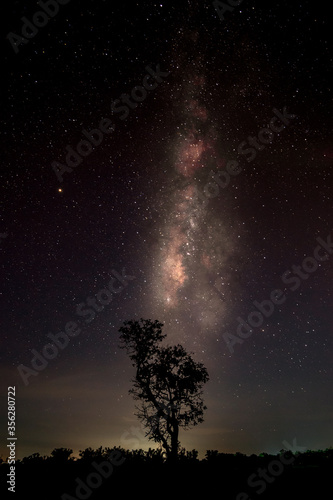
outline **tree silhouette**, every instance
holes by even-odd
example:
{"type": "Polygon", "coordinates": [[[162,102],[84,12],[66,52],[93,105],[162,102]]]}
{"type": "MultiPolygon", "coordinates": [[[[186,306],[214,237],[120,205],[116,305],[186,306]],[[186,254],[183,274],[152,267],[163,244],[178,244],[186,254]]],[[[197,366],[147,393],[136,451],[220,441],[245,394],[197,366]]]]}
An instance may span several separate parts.
{"type": "Polygon", "coordinates": [[[203,364],[195,362],[181,345],[161,347],[161,342],[166,336],[162,331],[163,324],[157,320],[153,321],[141,318],[140,321],[126,321],[120,329],[120,347],[126,350],[136,369],[136,374],[133,380],[133,388],[129,391],[139,403],[136,407],[138,417],[147,429],[146,436],[162,445],[169,460],[175,460],[178,455],[179,442],[178,437],[180,428],[188,429],[203,421],[203,415],[205,408],[202,398],[202,387],[209,379],[207,371],[203,364]]]}

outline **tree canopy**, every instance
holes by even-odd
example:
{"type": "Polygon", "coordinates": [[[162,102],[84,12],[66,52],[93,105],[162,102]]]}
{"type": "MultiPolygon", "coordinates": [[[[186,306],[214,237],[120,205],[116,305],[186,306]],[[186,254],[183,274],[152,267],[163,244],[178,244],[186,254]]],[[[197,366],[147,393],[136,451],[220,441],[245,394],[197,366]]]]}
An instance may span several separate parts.
{"type": "Polygon", "coordinates": [[[146,436],[150,439],[161,444],[169,459],[176,459],[178,452],[179,444],[178,437],[180,428],[187,429],[203,422],[203,415],[206,408],[203,401],[203,386],[209,379],[208,372],[202,363],[196,362],[192,358],[180,344],[173,346],[163,346],[162,342],[166,336],[162,331],[163,324],[156,320],[144,319],[138,321],[127,321],[120,329],[120,347],[126,350],[136,369],[136,374],[133,380],[133,387],[130,392],[138,403],[136,414],[147,429],[146,436]]]}

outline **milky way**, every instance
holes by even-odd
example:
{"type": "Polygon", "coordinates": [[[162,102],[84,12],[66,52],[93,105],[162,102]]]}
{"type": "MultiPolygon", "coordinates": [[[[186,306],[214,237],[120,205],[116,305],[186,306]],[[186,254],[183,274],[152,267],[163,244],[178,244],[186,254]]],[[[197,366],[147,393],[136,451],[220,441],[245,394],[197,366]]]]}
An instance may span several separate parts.
{"type": "MultiPolygon", "coordinates": [[[[227,314],[232,266],[230,262],[236,251],[234,237],[230,228],[230,198],[221,195],[218,211],[209,202],[210,196],[205,194],[203,187],[211,178],[212,173],[225,165],[226,161],[217,148],[218,136],[211,116],[214,111],[207,108],[204,97],[206,85],[204,58],[202,54],[192,59],[191,64],[183,65],[177,60],[176,67],[181,67],[182,87],[181,97],[177,105],[177,114],[181,117],[179,124],[175,128],[170,147],[170,158],[168,164],[170,185],[167,196],[160,202],[159,210],[166,210],[165,222],[160,228],[160,241],[154,260],[154,277],[156,305],[163,310],[163,315],[169,319],[182,317],[184,324],[188,323],[194,343],[201,343],[203,333],[216,335],[216,327],[227,314]]],[[[192,40],[197,40],[197,34],[190,33],[188,37],[192,40]]]]}

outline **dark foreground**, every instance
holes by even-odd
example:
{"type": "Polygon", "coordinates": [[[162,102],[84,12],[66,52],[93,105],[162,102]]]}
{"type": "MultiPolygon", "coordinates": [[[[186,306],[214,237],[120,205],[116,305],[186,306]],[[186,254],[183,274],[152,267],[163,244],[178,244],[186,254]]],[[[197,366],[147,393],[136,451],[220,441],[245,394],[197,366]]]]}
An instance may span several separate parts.
{"type": "Polygon", "coordinates": [[[174,464],[164,462],[160,454],[156,451],[144,452],[142,450],[130,452],[119,449],[102,449],[97,450],[86,449],[80,459],[75,460],[68,457],[70,450],[54,450],[51,457],[42,457],[36,454],[15,463],[15,492],[8,491],[9,465],[4,463],[0,466],[1,498],[45,500],[88,500],[102,500],[119,498],[128,499],[143,495],[145,499],[167,498],[178,499],[207,499],[216,498],[235,500],[298,499],[307,498],[324,499],[331,495],[331,476],[333,472],[333,448],[322,451],[299,453],[284,452],[278,455],[260,455],[226,454],[209,451],[204,460],[197,460],[195,451],[186,453],[174,464]]]}

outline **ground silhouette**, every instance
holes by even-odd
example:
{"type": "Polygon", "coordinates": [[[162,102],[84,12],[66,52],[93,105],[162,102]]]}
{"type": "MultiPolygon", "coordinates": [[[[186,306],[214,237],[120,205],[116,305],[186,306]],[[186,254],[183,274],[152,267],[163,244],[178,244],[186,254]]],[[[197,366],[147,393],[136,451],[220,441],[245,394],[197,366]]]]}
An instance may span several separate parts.
{"type": "Polygon", "coordinates": [[[187,451],[181,448],[176,462],[171,463],[165,459],[164,453],[160,450],[125,450],[119,447],[107,448],[101,447],[95,450],[90,448],[80,451],[79,457],[73,457],[70,449],[62,448],[54,449],[49,457],[35,453],[16,462],[16,494],[7,491],[6,483],[10,465],[4,462],[0,466],[1,498],[25,499],[31,497],[35,500],[74,500],[124,498],[137,497],[141,494],[146,498],[170,498],[181,499],[186,498],[197,499],[217,497],[229,500],[277,499],[312,498],[326,498],[326,490],[330,485],[330,476],[333,466],[333,449],[292,453],[283,451],[275,455],[268,454],[252,455],[221,453],[215,450],[208,450],[204,458],[200,459],[196,450],[187,451]]]}

